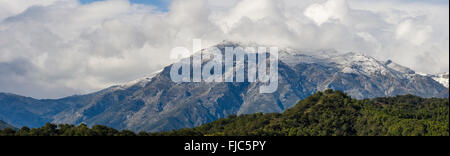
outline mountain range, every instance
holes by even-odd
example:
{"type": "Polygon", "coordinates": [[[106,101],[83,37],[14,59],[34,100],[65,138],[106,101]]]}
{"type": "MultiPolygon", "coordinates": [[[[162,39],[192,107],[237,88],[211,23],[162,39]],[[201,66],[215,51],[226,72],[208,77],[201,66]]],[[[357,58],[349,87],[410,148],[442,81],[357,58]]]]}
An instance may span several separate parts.
{"type": "MultiPolygon", "coordinates": [[[[435,75],[429,75],[417,73],[413,70],[395,63],[391,60],[381,61],[369,56],[354,52],[346,53],[341,53],[334,50],[311,50],[279,49],[279,83],[277,92],[269,94],[260,94],[259,89],[262,83],[209,83],[205,82],[195,83],[175,83],[170,78],[170,70],[172,65],[166,66],[163,70],[148,77],[122,85],[115,86],[90,94],[73,96],[59,99],[45,99],[41,100],[12,94],[0,93],[0,119],[17,127],[23,126],[40,127],[47,122],[72,124],[103,125],[118,129],[126,129],[136,131],[150,131],[154,132],[199,126],[233,114],[241,114],[281,112],[294,106],[299,99],[303,99],[317,92],[329,89],[340,90],[357,99],[394,96],[410,94],[427,98],[431,97],[444,98],[449,98],[448,79],[448,73],[435,75]]],[[[224,42],[215,46],[223,52],[226,47],[245,47],[249,45],[232,42],[224,42]]],[[[201,51],[206,52],[213,50],[208,48],[201,51]]]]}

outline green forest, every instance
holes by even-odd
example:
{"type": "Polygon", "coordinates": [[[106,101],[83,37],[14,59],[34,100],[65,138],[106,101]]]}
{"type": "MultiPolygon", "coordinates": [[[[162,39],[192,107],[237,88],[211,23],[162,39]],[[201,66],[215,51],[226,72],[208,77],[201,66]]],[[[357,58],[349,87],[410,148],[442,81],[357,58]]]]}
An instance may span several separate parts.
{"type": "Polygon", "coordinates": [[[411,95],[360,100],[353,99],[346,94],[340,91],[327,90],[323,92],[319,92],[301,101],[294,107],[285,111],[284,113],[272,113],[268,114],[258,113],[250,115],[242,115],[238,116],[234,115],[198,127],[157,133],[147,132],[142,132],[136,133],[131,131],[125,130],[120,131],[109,127],[98,125],[92,127],[82,124],[77,126],[64,124],[57,125],[49,123],[39,128],[31,128],[25,127],[15,130],[16,129],[7,128],[0,131],[0,136],[449,136],[449,99],[423,98],[411,95]]]}

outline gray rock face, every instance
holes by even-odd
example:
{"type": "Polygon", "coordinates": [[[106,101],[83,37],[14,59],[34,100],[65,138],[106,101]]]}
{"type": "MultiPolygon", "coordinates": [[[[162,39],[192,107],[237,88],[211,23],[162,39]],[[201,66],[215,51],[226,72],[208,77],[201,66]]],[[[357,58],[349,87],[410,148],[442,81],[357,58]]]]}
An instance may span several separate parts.
{"type": "MultiPolygon", "coordinates": [[[[119,129],[127,129],[137,131],[159,131],[193,127],[235,114],[247,114],[259,112],[280,112],[293,106],[300,100],[318,91],[329,89],[341,90],[358,99],[411,94],[423,97],[433,97],[448,98],[449,94],[448,89],[430,76],[417,74],[412,70],[396,64],[391,61],[382,62],[370,57],[355,53],[340,54],[334,51],[323,51],[303,52],[288,49],[280,51],[279,70],[279,86],[277,92],[270,94],[259,94],[260,83],[174,83],[170,78],[171,65],[165,68],[153,77],[125,86],[116,86],[91,94],[54,100],[37,100],[9,94],[0,94],[0,119],[17,126],[41,126],[46,122],[77,124],[84,123],[91,125],[100,124],[119,129]]],[[[239,46],[234,43],[224,43],[218,46],[222,51],[224,46],[239,46]]]]}

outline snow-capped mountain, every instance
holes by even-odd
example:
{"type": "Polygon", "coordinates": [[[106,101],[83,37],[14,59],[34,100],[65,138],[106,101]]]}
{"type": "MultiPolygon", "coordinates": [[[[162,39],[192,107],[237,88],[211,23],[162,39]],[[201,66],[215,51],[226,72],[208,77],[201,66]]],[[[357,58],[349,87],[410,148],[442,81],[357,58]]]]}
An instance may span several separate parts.
{"type": "Polygon", "coordinates": [[[151,82],[152,78],[156,76],[158,74],[162,72],[162,70],[155,72],[145,77],[131,81],[118,85],[111,87],[107,90],[113,91],[114,90],[124,90],[134,86],[139,86],[144,87],[147,83],[151,82]]]}
{"type": "Polygon", "coordinates": [[[432,78],[432,79],[441,84],[447,88],[449,88],[449,72],[445,72],[445,73],[434,74],[430,74],[418,73],[416,74],[423,76],[432,78]]]}
{"type": "Polygon", "coordinates": [[[390,75],[395,76],[398,78],[405,78],[411,74],[416,74],[411,69],[404,67],[394,63],[390,60],[383,62],[379,61],[372,57],[359,53],[352,52],[348,53],[340,54],[335,51],[316,51],[319,55],[304,55],[304,52],[300,51],[292,51],[288,52],[284,51],[281,51],[282,54],[281,61],[288,63],[290,66],[295,67],[295,65],[306,63],[314,63],[321,64],[327,66],[333,66],[338,68],[340,72],[350,74],[358,74],[368,76],[373,76],[378,74],[385,75],[390,75]]]}
{"type": "Polygon", "coordinates": [[[434,75],[430,75],[433,79],[446,87],[449,88],[449,72],[445,72],[447,73],[443,73],[434,75]]]}
{"type": "Polygon", "coordinates": [[[6,128],[13,128],[14,130],[14,127],[8,124],[3,121],[0,120],[0,130],[2,130],[6,128]]]}
{"type": "MultiPolygon", "coordinates": [[[[136,131],[157,131],[193,127],[235,114],[247,114],[259,112],[280,112],[293,106],[300,100],[318,91],[329,89],[341,90],[358,99],[411,94],[426,97],[449,98],[448,81],[448,74],[434,76],[417,74],[412,70],[390,61],[380,61],[368,56],[358,53],[340,53],[334,50],[313,50],[305,51],[290,49],[279,49],[279,81],[278,90],[271,94],[260,94],[259,89],[262,83],[175,83],[170,78],[170,66],[165,67],[162,71],[143,79],[110,88],[91,94],[54,100],[40,100],[7,94],[0,94],[0,119],[17,126],[40,126],[47,122],[76,124],[85,123],[89,125],[101,124],[120,129],[128,129],[136,131]],[[440,83],[447,77],[447,87],[440,83]]],[[[225,47],[248,46],[237,43],[225,42],[216,46],[223,52],[225,47]]],[[[203,51],[208,52],[213,49],[209,48],[203,51]]]]}

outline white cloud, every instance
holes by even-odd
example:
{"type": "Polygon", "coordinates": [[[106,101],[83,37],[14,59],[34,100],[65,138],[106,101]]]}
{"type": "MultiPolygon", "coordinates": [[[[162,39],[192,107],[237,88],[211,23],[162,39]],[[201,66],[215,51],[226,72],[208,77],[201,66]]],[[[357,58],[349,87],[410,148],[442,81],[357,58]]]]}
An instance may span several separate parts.
{"type": "Polygon", "coordinates": [[[8,17],[17,15],[29,8],[29,7],[38,5],[41,6],[47,6],[52,4],[58,1],[59,0],[0,0],[0,20],[2,20],[8,17]]]}
{"type": "Polygon", "coordinates": [[[169,52],[173,47],[182,46],[191,47],[193,38],[201,38],[210,45],[225,40],[232,40],[305,49],[333,48],[343,51],[359,51],[383,59],[391,59],[421,72],[432,73],[448,71],[449,61],[448,27],[448,4],[444,5],[440,2],[429,2],[398,0],[394,1],[344,0],[240,0],[174,0],[166,12],[162,12],[153,6],[133,4],[125,0],[111,0],[82,5],[77,0],[0,0],[0,92],[9,92],[41,98],[53,98],[95,91],[112,85],[129,81],[144,76],[157,70],[170,63],[169,52]]]}
{"type": "Polygon", "coordinates": [[[331,0],[322,4],[318,3],[313,4],[306,8],[304,13],[306,17],[307,17],[317,23],[315,24],[321,25],[326,22],[330,20],[339,20],[342,22],[346,20],[349,9],[345,0],[331,0]]]}

